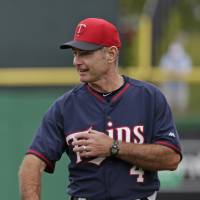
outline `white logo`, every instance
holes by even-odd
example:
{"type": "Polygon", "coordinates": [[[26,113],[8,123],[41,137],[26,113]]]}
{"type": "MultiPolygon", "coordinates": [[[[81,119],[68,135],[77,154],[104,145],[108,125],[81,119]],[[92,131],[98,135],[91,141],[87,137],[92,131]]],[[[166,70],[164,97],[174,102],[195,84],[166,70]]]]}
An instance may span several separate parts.
{"type": "Polygon", "coordinates": [[[84,32],[86,28],[86,24],[80,24],[77,26],[76,33],[78,35],[84,34],[82,33],[84,32]]]}
{"type": "Polygon", "coordinates": [[[171,131],[168,135],[171,137],[174,137],[175,139],[175,134],[172,132],[171,131]]]}
{"type": "Polygon", "coordinates": [[[102,95],[105,97],[111,94],[112,92],[108,93],[102,95]]]}

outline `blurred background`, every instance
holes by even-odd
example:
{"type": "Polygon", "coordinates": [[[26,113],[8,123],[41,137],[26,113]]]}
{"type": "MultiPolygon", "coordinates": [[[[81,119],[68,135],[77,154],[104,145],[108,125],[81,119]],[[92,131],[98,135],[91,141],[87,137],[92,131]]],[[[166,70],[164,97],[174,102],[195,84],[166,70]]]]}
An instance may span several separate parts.
{"type": "MultiPolygon", "coordinates": [[[[102,17],[114,23],[119,28],[123,45],[120,56],[120,67],[121,73],[126,74],[134,78],[152,82],[161,88],[172,108],[173,113],[181,139],[183,148],[183,160],[179,168],[174,172],[163,171],[159,173],[161,181],[161,190],[158,195],[159,200],[177,199],[184,200],[200,200],[200,91],[200,58],[199,54],[200,42],[200,0],[88,0],[81,1],[77,0],[60,1],[46,0],[37,0],[33,1],[25,0],[18,1],[12,0],[0,0],[0,39],[0,146],[1,160],[0,181],[1,199],[19,199],[17,174],[19,166],[44,113],[54,100],[75,85],[79,83],[79,79],[72,66],[72,54],[70,50],[62,51],[58,49],[60,44],[71,39],[76,25],[82,19],[88,17],[102,17]]],[[[65,189],[68,175],[66,163],[68,159],[64,154],[61,161],[57,163],[56,170],[53,175],[45,174],[43,180],[42,196],[44,200],[66,199],[65,189]]]]}

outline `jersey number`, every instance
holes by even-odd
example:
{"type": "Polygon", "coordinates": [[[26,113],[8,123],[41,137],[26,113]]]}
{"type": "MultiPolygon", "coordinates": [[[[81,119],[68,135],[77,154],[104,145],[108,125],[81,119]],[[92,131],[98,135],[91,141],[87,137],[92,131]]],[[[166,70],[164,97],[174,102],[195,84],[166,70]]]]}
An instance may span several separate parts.
{"type": "Polygon", "coordinates": [[[141,182],[139,183],[144,182],[144,171],[142,169],[135,166],[133,166],[130,170],[130,175],[136,175],[137,177],[137,182],[141,182]]]}

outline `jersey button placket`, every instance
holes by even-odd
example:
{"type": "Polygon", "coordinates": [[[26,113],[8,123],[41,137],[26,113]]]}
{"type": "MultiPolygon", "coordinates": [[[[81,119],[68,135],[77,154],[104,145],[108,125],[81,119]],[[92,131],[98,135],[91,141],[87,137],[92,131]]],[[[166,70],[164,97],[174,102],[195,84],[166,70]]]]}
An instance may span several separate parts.
{"type": "Polygon", "coordinates": [[[108,122],[112,121],[111,120],[111,118],[109,114],[110,106],[108,105],[106,105],[103,112],[104,112],[104,129],[106,134],[108,132],[106,131],[108,127],[108,122]]]}

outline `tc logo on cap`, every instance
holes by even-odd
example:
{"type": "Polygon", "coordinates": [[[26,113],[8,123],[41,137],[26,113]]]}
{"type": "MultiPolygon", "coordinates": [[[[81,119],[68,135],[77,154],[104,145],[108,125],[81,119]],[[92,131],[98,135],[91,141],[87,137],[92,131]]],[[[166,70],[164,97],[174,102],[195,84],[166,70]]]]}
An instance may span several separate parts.
{"type": "Polygon", "coordinates": [[[87,24],[79,24],[76,29],[76,34],[77,36],[82,35],[85,31],[87,26],[85,25],[87,24]]]}

